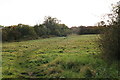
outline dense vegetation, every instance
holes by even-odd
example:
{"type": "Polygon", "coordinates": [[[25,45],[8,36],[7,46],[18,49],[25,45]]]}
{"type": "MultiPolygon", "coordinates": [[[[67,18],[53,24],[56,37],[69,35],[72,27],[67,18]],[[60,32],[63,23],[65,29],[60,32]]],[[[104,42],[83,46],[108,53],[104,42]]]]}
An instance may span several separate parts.
{"type": "Polygon", "coordinates": [[[33,27],[28,26],[28,25],[19,24],[17,25],[11,26],[3,28],[2,31],[2,40],[5,41],[15,41],[23,39],[28,39],[32,38],[33,39],[37,38],[37,36],[36,32],[35,32],[33,27]]]}
{"type": "Polygon", "coordinates": [[[81,35],[86,34],[100,34],[101,30],[101,26],[81,26],[77,27],[72,27],[70,28],[71,32],[72,33],[81,35]]]}
{"type": "Polygon", "coordinates": [[[14,41],[29,40],[38,39],[39,37],[46,38],[56,36],[63,37],[61,36],[66,36],[70,34],[81,34],[79,35],[84,34],[99,34],[100,32],[99,27],[94,26],[88,27],[83,26],[77,27],[68,28],[65,24],[60,24],[60,21],[56,18],[49,17],[45,17],[45,21],[41,24],[35,25],[36,26],[31,26],[23,24],[14,25],[10,26],[4,27],[1,26],[2,30],[2,38],[3,42],[10,41],[14,41]]]}
{"type": "Polygon", "coordinates": [[[97,47],[97,45],[96,43],[98,35],[72,35],[67,37],[58,37],[42,39],[32,40],[19,42],[15,42],[3,43],[3,55],[2,53],[3,59],[3,78],[119,78],[117,68],[118,64],[116,63],[109,65],[99,57],[98,53],[100,53],[100,51],[97,47]]]}
{"type": "Polygon", "coordinates": [[[5,27],[2,28],[2,33],[3,31],[2,36],[2,40],[5,41],[15,41],[28,40],[37,39],[39,37],[44,37],[44,38],[52,36],[68,36],[66,35],[70,32],[68,27],[64,24],[60,24],[58,20],[56,18],[46,17],[45,22],[44,20],[43,24],[39,24],[39,25],[32,26],[21,24],[11,26],[5,27]]]}
{"type": "Polygon", "coordinates": [[[101,54],[103,58],[110,61],[110,63],[112,59],[112,61],[116,60],[120,60],[120,55],[119,57],[120,51],[120,4],[119,3],[114,7],[113,12],[114,12],[111,16],[110,14],[111,19],[111,23],[110,21],[109,26],[106,26],[102,32],[101,36],[100,37],[100,42],[102,54],[101,54]]]}

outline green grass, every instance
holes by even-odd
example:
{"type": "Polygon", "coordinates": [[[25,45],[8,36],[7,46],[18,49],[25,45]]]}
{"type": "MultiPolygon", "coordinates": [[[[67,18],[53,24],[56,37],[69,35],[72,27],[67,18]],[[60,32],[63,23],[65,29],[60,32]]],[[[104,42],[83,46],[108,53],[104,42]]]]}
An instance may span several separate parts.
{"type": "Polygon", "coordinates": [[[3,65],[2,64],[3,72],[3,78],[21,78],[19,77],[26,78],[119,78],[118,76],[117,63],[116,63],[109,65],[100,58],[98,54],[100,53],[99,49],[97,47],[97,43],[96,45],[98,35],[70,35],[72,36],[64,37],[58,37],[43,39],[34,40],[18,42],[4,43],[3,43],[2,47],[3,47],[2,51],[3,65]]]}

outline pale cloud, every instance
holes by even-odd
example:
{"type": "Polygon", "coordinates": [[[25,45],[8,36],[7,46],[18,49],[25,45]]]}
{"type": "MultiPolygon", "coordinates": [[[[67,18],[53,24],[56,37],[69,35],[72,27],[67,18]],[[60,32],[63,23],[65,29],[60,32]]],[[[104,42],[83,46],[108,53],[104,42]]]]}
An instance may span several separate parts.
{"type": "Polygon", "coordinates": [[[110,13],[111,8],[111,4],[116,2],[120,0],[0,0],[0,25],[6,25],[4,26],[12,25],[20,23],[31,25],[36,25],[34,24],[42,23],[44,19],[45,16],[50,16],[58,18],[63,23],[64,23],[70,27],[72,26],[89,25],[93,25],[97,23],[97,22],[101,20],[101,16],[105,14],[110,13]]]}

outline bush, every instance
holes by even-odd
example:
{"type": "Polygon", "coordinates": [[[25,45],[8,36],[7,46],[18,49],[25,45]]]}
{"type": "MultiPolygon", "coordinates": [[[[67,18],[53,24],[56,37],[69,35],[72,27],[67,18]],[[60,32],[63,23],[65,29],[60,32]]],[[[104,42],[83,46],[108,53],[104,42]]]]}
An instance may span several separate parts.
{"type": "Polygon", "coordinates": [[[119,56],[120,50],[120,5],[118,5],[114,11],[116,13],[113,15],[117,15],[118,16],[112,18],[115,19],[116,17],[116,20],[112,21],[112,23],[104,29],[103,33],[100,35],[100,42],[102,53],[103,54],[101,54],[104,59],[107,60],[120,60],[119,56]]]}
{"type": "Polygon", "coordinates": [[[109,60],[113,59],[111,60],[115,59],[113,60],[118,60],[119,58],[118,59],[119,55],[118,55],[120,52],[120,48],[119,50],[120,46],[120,43],[117,42],[120,40],[120,34],[119,36],[120,31],[120,27],[114,26],[109,27],[111,28],[106,28],[105,32],[103,34],[102,33],[100,37],[102,38],[100,40],[102,52],[102,57],[106,59],[111,59],[109,60]]]}
{"type": "Polygon", "coordinates": [[[17,25],[11,26],[2,28],[2,38],[3,42],[6,41],[16,41],[25,40],[29,40],[38,38],[38,36],[34,30],[34,28],[27,25],[19,24],[17,25]]]}

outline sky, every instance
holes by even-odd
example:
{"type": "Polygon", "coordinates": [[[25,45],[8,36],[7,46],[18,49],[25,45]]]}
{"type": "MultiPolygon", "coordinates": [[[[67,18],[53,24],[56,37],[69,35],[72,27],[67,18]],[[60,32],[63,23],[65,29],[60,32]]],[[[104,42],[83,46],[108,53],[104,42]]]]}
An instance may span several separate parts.
{"type": "Polygon", "coordinates": [[[112,8],[111,4],[114,3],[118,2],[120,0],[0,0],[0,25],[7,26],[20,24],[19,23],[30,25],[32,26],[38,24],[42,24],[44,20],[44,17],[47,16],[56,17],[59,21],[60,19],[62,24],[63,23],[67,25],[68,27],[77,26],[82,26],[80,25],[87,26],[92,26],[96,24],[98,22],[102,20],[103,15],[110,13],[112,8]]]}

